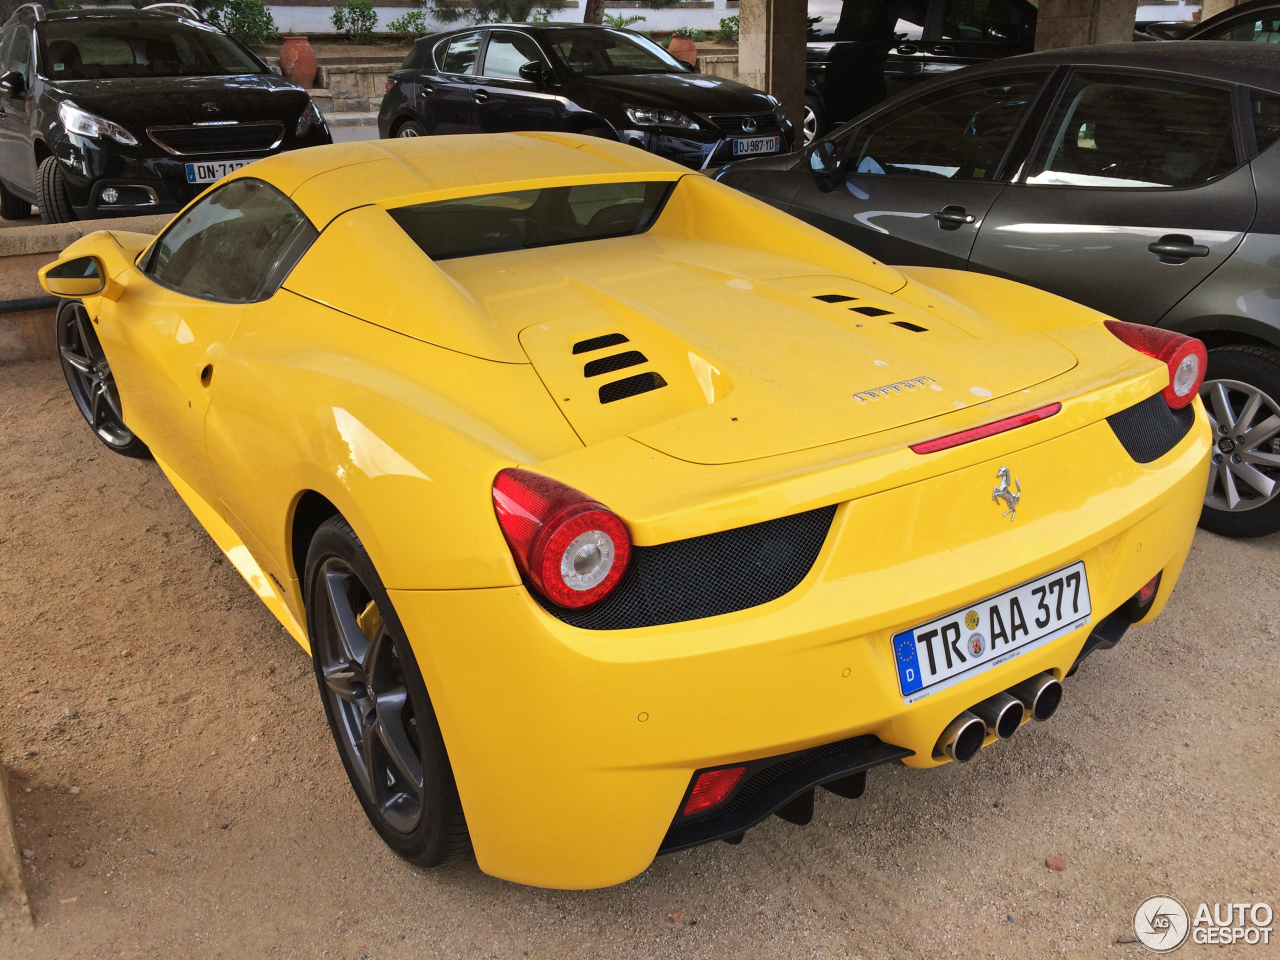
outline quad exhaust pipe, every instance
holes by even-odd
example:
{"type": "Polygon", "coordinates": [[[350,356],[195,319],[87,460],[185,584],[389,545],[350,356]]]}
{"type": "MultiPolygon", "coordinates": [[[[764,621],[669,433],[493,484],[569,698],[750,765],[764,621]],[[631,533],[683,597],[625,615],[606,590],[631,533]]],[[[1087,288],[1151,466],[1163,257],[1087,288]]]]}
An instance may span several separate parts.
{"type": "Polygon", "coordinates": [[[976,756],[989,734],[1005,741],[1018,731],[1027,713],[1036,721],[1048,720],[1056,711],[1062,698],[1062,685],[1052,674],[1045,672],[1030,678],[1001,693],[996,694],[955,718],[943,732],[935,748],[935,756],[945,756],[958,762],[966,762],[976,756]]]}

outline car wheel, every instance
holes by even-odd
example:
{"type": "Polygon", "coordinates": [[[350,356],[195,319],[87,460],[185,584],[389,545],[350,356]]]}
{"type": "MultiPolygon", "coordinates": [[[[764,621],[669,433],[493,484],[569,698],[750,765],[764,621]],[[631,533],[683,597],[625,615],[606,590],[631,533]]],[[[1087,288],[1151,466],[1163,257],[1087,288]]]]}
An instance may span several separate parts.
{"type": "Polygon", "coordinates": [[[1241,538],[1263,536],[1280,530],[1280,354],[1273,349],[1254,346],[1232,346],[1209,349],[1207,375],[1200,395],[1213,428],[1215,445],[1200,526],[1224,536],[1241,538]]]}
{"type": "Polygon", "coordinates": [[[149,449],[124,424],[119,396],[109,365],[83,303],[77,300],[63,300],[55,313],[56,337],[62,368],[72,395],[83,416],[99,439],[115,452],[128,457],[144,458],[149,456],[149,449]]]}
{"type": "Polygon", "coordinates": [[[421,123],[415,120],[407,120],[396,128],[395,137],[400,138],[419,137],[427,135],[427,131],[421,123]]]}
{"type": "Polygon", "coordinates": [[[62,223],[71,222],[77,219],[70,203],[62,171],[56,156],[46,157],[39,166],[37,180],[37,203],[43,223],[62,223]]]}
{"type": "Polygon", "coordinates": [[[0,218],[8,220],[18,220],[30,217],[32,212],[32,205],[9,191],[0,181],[0,218]]]}
{"type": "Polygon", "coordinates": [[[823,134],[826,129],[825,109],[820,99],[814,95],[805,95],[802,127],[803,143],[807,146],[823,134]]]}
{"type": "Polygon", "coordinates": [[[349,525],[339,516],[322,523],[311,543],[306,563],[307,615],[315,673],[325,711],[345,769],[368,818],[381,837],[400,857],[426,868],[463,854],[470,847],[467,827],[441,733],[412,649],[368,554],[349,525]]]}

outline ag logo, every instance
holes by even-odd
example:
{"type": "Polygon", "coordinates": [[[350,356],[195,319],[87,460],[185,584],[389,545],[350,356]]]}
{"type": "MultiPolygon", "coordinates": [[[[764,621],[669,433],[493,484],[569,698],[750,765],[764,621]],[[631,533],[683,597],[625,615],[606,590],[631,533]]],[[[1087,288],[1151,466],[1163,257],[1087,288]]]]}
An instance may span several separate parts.
{"type": "Polygon", "coordinates": [[[1140,943],[1145,947],[1157,953],[1168,953],[1178,948],[1187,940],[1190,924],[1189,914],[1181,902],[1171,896],[1160,895],[1146,898],[1138,907],[1134,917],[1134,931],[1140,943]]]}

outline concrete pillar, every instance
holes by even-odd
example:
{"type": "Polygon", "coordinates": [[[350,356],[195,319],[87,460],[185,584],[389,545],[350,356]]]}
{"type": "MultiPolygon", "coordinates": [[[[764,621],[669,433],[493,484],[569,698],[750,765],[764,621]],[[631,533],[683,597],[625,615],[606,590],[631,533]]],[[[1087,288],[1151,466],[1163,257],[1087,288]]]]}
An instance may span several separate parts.
{"type": "Polygon", "coordinates": [[[802,117],[804,95],[808,5],[806,0],[741,0],[739,11],[739,50],[738,79],[745,84],[771,93],[781,101],[788,117],[799,127],[802,117]]]}
{"type": "Polygon", "coordinates": [[[1041,0],[1037,21],[1035,50],[1043,50],[1085,45],[1131,41],[1139,0],[1041,0]]]}
{"type": "Polygon", "coordinates": [[[1205,21],[1215,15],[1237,6],[1237,0],[1204,0],[1200,18],[1201,22],[1205,21]]]}

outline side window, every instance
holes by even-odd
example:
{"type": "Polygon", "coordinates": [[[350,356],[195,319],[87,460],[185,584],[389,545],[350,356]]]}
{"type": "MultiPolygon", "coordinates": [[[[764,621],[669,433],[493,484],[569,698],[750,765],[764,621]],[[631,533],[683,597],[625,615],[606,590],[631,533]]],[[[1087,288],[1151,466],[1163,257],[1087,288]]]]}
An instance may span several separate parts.
{"type": "Polygon", "coordinates": [[[1045,81],[1046,74],[986,78],[957,84],[910,102],[865,125],[851,143],[849,172],[954,180],[991,180],[1035,95],[1045,81]]]}
{"type": "Polygon", "coordinates": [[[533,61],[546,63],[535,41],[527,35],[511,32],[493,32],[490,37],[484,56],[483,76],[496,79],[519,79],[519,67],[527,63],[533,61]]]}
{"type": "Polygon", "coordinates": [[[1257,145],[1259,152],[1266,150],[1280,138],[1280,97],[1258,91],[1251,91],[1251,109],[1257,145]]]}
{"type": "Polygon", "coordinates": [[[4,59],[4,72],[12,71],[19,73],[25,81],[30,82],[29,64],[31,51],[31,30],[24,26],[19,26],[14,34],[4,59]]]}
{"type": "Polygon", "coordinates": [[[482,33],[477,31],[472,33],[461,35],[451,39],[440,54],[439,66],[443,73],[473,76],[482,33]]]}
{"type": "Polygon", "coordinates": [[[232,303],[252,302],[272,295],[319,233],[305,216],[283,193],[261,180],[245,178],[232,181],[209,194],[163,233],[154,246],[146,270],[156,281],[195,298],[232,303]]]}
{"type": "Polygon", "coordinates": [[[0,37],[0,73],[4,72],[8,70],[8,55],[20,26],[14,25],[0,37]]]}
{"type": "Polygon", "coordinates": [[[1037,11],[1027,0],[944,0],[941,40],[977,41],[1026,47],[1029,51],[1033,42],[1037,11]]]}
{"type": "Polygon", "coordinates": [[[1228,41],[1236,41],[1266,43],[1280,43],[1280,17],[1268,16],[1254,20],[1238,21],[1214,33],[1202,36],[1198,39],[1228,41]]]}
{"type": "Polygon", "coordinates": [[[808,0],[808,40],[871,42],[890,46],[903,41],[918,41],[922,38],[928,0],[828,0],[808,0]]]}
{"type": "Polygon", "coordinates": [[[1229,91],[1163,79],[1077,73],[1066,90],[1029,171],[1026,183],[1124,188],[1141,187],[1188,187],[1204,183],[1233,169],[1238,164],[1233,133],[1233,112],[1229,91]]]}

